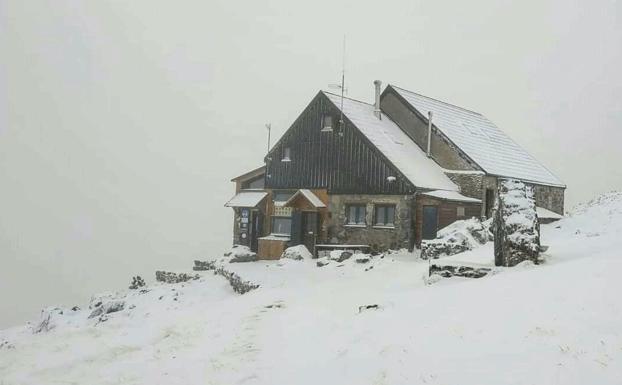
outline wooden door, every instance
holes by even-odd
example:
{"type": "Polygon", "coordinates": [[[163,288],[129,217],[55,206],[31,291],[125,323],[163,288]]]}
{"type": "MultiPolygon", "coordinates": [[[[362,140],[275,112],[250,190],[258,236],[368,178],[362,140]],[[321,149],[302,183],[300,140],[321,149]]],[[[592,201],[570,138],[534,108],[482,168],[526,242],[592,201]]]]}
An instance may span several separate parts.
{"type": "Polygon", "coordinates": [[[423,212],[422,235],[422,239],[432,239],[436,238],[437,229],[438,225],[438,210],[437,206],[423,206],[423,212]]]}
{"type": "Polygon", "coordinates": [[[315,246],[318,233],[318,212],[302,212],[302,238],[302,242],[309,251],[315,256],[315,246]]]}

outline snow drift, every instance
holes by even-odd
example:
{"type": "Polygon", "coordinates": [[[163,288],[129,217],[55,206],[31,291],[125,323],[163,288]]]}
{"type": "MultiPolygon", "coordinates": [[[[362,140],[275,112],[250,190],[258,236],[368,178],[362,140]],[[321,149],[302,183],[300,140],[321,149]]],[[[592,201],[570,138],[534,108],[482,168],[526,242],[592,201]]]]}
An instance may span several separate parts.
{"type": "MultiPolygon", "coordinates": [[[[59,307],[51,313],[48,330],[32,333],[42,320],[0,331],[0,377],[2,385],[87,383],[92,384],[359,384],[571,384],[619,384],[622,377],[622,309],[618,293],[622,292],[620,248],[622,244],[622,195],[614,192],[582,206],[560,222],[542,226],[542,241],[550,246],[544,264],[503,269],[497,274],[479,279],[445,278],[429,286],[426,281],[428,262],[404,252],[371,257],[367,263],[357,263],[354,257],[318,268],[312,259],[226,264],[227,269],[262,286],[243,295],[236,294],[227,281],[209,271],[197,271],[199,279],[178,283],[150,283],[138,290],[124,290],[92,298],[91,308],[99,302],[124,301],[123,309],[106,314],[106,321],[88,317],[94,311],[87,305],[75,310],[59,307]]],[[[492,246],[488,244],[465,253],[492,259],[492,246]]]]}

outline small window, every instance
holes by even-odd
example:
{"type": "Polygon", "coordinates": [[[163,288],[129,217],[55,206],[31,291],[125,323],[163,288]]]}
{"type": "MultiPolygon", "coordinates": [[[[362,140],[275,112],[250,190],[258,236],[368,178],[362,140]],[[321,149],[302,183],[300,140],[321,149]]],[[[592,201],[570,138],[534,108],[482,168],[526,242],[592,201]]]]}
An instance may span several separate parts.
{"type": "Polygon", "coordinates": [[[348,205],[347,208],[347,224],[354,225],[366,225],[366,205],[348,205]]]}
{"type": "Polygon", "coordinates": [[[324,115],[322,119],[322,131],[332,131],[333,127],[333,119],[331,115],[324,115]]]}
{"type": "Polygon", "coordinates": [[[465,217],[465,207],[461,206],[458,206],[457,209],[457,217],[465,217]]]}
{"type": "Polygon", "coordinates": [[[374,226],[382,226],[393,227],[395,220],[395,205],[375,205],[375,217],[374,226]]]}
{"type": "Polygon", "coordinates": [[[294,195],[294,191],[273,191],[273,202],[286,202],[288,199],[294,195]]]}
{"type": "Polygon", "coordinates": [[[264,187],[264,178],[262,177],[249,182],[246,188],[251,189],[263,189],[264,187]]]}
{"type": "Polygon", "coordinates": [[[285,147],[283,150],[283,156],[282,161],[287,162],[291,161],[290,154],[290,147],[285,147]]]}
{"type": "Polygon", "coordinates": [[[285,235],[290,236],[291,232],[291,218],[283,217],[272,217],[272,234],[285,235]]]}

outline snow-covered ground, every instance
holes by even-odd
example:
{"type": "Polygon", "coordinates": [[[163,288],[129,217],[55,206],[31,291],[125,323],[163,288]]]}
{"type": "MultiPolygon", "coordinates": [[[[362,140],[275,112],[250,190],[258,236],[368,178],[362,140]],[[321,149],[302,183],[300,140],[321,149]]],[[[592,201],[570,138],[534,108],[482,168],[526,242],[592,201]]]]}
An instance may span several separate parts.
{"type": "MultiPolygon", "coordinates": [[[[243,295],[235,294],[224,278],[205,271],[200,279],[181,284],[149,284],[145,293],[135,290],[112,293],[106,298],[126,301],[124,310],[110,314],[103,323],[98,317],[89,319],[88,303],[80,310],[66,309],[50,318],[49,331],[33,334],[32,329],[39,322],[0,331],[0,384],[487,384],[622,384],[622,375],[622,255],[622,194],[607,194],[557,223],[542,226],[542,244],[549,245],[544,266],[522,265],[479,279],[452,278],[436,281],[427,279],[428,263],[407,252],[375,257],[368,263],[357,263],[354,258],[317,268],[315,259],[268,261],[225,265],[245,279],[261,284],[260,288],[243,295]]],[[[491,242],[480,248],[450,257],[486,264],[493,260],[491,242]]]]}

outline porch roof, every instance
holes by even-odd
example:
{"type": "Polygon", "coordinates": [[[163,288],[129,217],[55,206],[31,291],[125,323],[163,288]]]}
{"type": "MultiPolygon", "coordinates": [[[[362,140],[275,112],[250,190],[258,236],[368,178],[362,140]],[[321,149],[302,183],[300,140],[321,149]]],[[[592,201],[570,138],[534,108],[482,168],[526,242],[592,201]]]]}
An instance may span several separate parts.
{"type": "Polygon", "coordinates": [[[325,208],[326,206],[313,192],[308,189],[300,189],[285,202],[282,206],[288,207],[290,203],[294,201],[298,196],[302,195],[310,204],[316,208],[325,208]]]}
{"type": "Polygon", "coordinates": [[[257,206],[268,194],[264,191],[245,191],[243,190],[238,193],[225,204],[225,207],[247,207],[252,208],[257,206]]]}
{"type": "Polygon", "coordinates": [[[438,190],[423,192],[422,195],[430,196],[436,198],[446,200],[463,202],[472,203],[481,203],[481,200],[475,198],[467,197],[459,193],[454,191],[438,190]]]}

